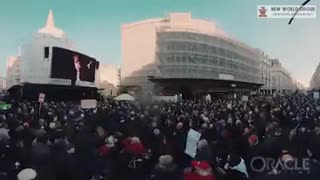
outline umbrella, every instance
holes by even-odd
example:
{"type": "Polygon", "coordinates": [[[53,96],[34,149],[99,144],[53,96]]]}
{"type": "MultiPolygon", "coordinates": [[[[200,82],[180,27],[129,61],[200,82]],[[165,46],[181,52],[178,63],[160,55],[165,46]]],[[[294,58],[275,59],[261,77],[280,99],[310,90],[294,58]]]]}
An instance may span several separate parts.
{"type": "Polygon", "coordinates": [[[118,96],[115,98],[115,100],[120,101],[134,101],[134,97],[129,94],[122,94],[118,96]]]}

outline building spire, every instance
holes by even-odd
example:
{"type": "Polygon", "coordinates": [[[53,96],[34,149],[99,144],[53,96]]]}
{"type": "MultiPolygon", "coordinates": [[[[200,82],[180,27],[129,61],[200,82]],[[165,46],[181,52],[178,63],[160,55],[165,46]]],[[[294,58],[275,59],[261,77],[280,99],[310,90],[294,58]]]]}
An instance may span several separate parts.
{"type": "Polygon", "coordinates": [[[55,27],[54,19],[53,14],[51,9],[50,8],[49,13],[47,18],[46,27],[51,28],[55,27]]]}
{"type": "Polygon", "coordinates": [[[49,12],[46,23],[44,27],[38,30],[38,33],[47,34],[49,34],[53,36],[61,38],[65,36],[64,32],[60,29],[56,27],[55,26],[54,17],[52,11],[53,10],[49,10],[49,12]]]}

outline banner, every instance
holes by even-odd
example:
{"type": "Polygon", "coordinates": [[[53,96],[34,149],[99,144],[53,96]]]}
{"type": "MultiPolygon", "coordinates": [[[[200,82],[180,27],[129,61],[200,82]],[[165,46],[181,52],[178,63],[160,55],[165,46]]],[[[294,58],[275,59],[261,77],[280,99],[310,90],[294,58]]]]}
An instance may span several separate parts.
{"type": "Polygon", "coordinates": [[[270,18],[292,18],[295,14],[295,18],[316,18],[317,16],[317,11],[316,13],[317,7],[318,6],[312,5],[308,5],[301,7],[301,5],[258,5],[257,8],[257,18],[263,19],[270,18]]]}
{"type": "Polygon", "coordinates": [[[314,92],[313,95],[314,99],[319,99],[319,92],[314,92]]]}
{"type": "Polygon", "coordinates": [[[242,97],[242,101],[247,102],[249,100],[248,96],[243,95],[242,97]]]}
{"type": "Polygon", "coordinates": [[[200,139],[201,135],[200,133],[192,129],[190,129],[188,133],[186,144],[186,146],[185,153],[192,157],[193,158],[195,158],[197,150],[197,144],[200,139]]]}
{"type": "Polygon", "coordinates": [[[205,97],[206,99],[206,101],[211,102],[211,95],[209,94],[205,97]]]}
{"type": "Polygon", "coordinates": [[[222,80],[234,80],[234,76],[233,75],[225,74],[219,74],[219,79],[222,80]]]}
{"type": "Polygon", "coordinates": [[[266,96],[266,100],[271,101],[273,97],[269,95],[270,96],[266,96]]]}
{"type": "Polygon", "coordinates": [[[11,104],[0,104],[0,109],[2,110],[6,110],[11,109],[11,104]]]}
{"type": "Polygon", "coordinates": [[[103,127],[99,126],[96,128],[97,133],[99,136],[100,137],[105,137],[106,135],[106,133],[103,127]]]}
{"type": "Polygon", "coordinates": [[[258,93],[256,91],[252,91],[251,90],[250,95],[256,95],[258,93]]]}
{"type": "Polygon", "coordinates": [[[45,93],[39,93],[39,95],[38,102],[43,103],[45,99],[45,93]]]}
{"type": "Polygon", "coordinates": [[[97,106],[97,101],[94,99],[83,99],[85,100],[81,100],[81,108],[83,109],[87,109],[96,108],[97,106]]]}

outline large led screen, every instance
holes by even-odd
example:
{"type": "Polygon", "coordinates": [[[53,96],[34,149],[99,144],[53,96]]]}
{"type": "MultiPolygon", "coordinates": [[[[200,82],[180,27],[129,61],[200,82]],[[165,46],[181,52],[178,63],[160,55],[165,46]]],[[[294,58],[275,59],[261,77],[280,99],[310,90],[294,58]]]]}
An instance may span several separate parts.
{"type": "Polygon", "coordinates": [[[51,66],[51,78],[58,79],[66,79],[71,80],[71,85],[85,86],[85,85],[89,83],[93,84],[95,80],[95,71],[97,66],[97,62],[95,59],[80,53],[73,51],[57,47],[53,47],[53,50],[51,66]]]}

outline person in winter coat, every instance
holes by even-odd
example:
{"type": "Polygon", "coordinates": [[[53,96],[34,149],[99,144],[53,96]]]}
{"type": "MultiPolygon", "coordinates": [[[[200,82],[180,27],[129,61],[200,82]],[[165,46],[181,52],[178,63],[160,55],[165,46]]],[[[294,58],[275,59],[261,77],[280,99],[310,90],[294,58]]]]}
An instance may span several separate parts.
{"type": "Polygon", "coordinates": [[[123,141],[122,143],[124,147],[124,151],[133,155],[134,156],[139,157],[137,156],[142,156],[146,151],[144,145],[143,145],[138,137],[131,137],[133,138],[128,138],[123,141]]]}
{"type": "Polygon", "coordinates": [[[163,155],[159,157],[159,160],[157,165],[156,165],[153,171],[151,178],[153,180],[181,180],[183,179],[182,174],[179,174],[178,170],[177,172],[177,167],[174,163],[173,161],[173,157],[170,155],[163,155]]]}
{"type": "Polygon", "coordinates": [[[263,157],[264,155],[264,148],[261,143],[260,143],[258,138],[257,135],[253,134],[252,135],[248,137],[248,142],[250,146],[248,153],[245,159],[248,166],[249,165],[248,171],[250,175],[250,177],[254,177],[256,176],[258,172],[254,171],[254,169],[252,168],[258,169],[262,168],[264,164],[263,164],[262,160],[258,159],[255,158],[259,157],[263,157]]]}
{"type": "Polygon", "coordinates": [[[264,147],[267,153],[267,157],[275,158],[275,159],[279,157],[280,156],[283,149],[287,149],[289,145],[289,140],[288,136],[284,135],[282,129],[280,128],[276,128],[272,135],[265,138],[263,144],[264,147]]]}
{"type": "Polygon", "coordinates": [[[48,165],[50,158],[50,149],[48,145],[47,144],[47,138],[44,136],[43,136],[36,139],[35,140],[32,145],[32,154],[33,162],[40,166],[47,165],[48,165]]]}
{"type": "Polygon", "coordinates": [[[165,145],[164,140],[164,136],[161,131],[157,128],[155,129],[154,129],[151,136],[149,136],[151,141],[150,144],[150,148],[152,152],[153,158],[155,158],[155,163],[160,156],[160,155],[165,154],[166,143],[165,145]]]}
{"type": "Polygon", "coordinates": [[[176,130],[173,133],[173,142],[174,156],[177,163],[178,164],[184,167],[186,167],[188,159],[188,156],[184,153],[186,146],[187,136],[187,132],[184,128],[184,124],[182,122],[178,122],[176,126],[176,130]]]}
{"type": "Polygon", "coordinates": [[[313,157],[317,159],[320,159],[320,126],[318,123],[314,129],[310,136],[309,140],[308,141],[308,145],[309,149],[312,154],[312,158],[313,157]]]}
{"type": "Polygon", "coordinates": [[[199,141],[197,147],[197,153],[195,159],[199,161],[209,161],[211,160],[210,149],[208,143],[205,139],[203,139],[199,141]]]}
{"type": "Polygon", "coordinates": [[[212,170],[208,162],[204,161],[192,161],[191,164],[192,165],[191,169],[186,169],[184,173],[184,180],[216,180],[216,176],[212,173],[212,170]]]}

